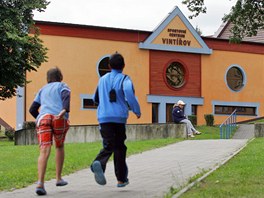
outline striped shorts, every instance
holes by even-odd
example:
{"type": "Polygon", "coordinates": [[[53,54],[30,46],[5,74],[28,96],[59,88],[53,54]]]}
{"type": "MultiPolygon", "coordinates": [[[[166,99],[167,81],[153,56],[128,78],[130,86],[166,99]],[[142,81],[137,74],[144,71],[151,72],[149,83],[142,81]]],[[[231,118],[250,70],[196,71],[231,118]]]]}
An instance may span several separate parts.
{"type": "Polygon", "coordinates": [[[66,134],[69,128],[69,120],[65,119],[57,119],[54,115],[46,114],[39,119],[37,126],[37,133],[39,145],[41,147],[49,146],[53,144],[53,137],[57,148],[63,146],[65,140],[66,134]]]}

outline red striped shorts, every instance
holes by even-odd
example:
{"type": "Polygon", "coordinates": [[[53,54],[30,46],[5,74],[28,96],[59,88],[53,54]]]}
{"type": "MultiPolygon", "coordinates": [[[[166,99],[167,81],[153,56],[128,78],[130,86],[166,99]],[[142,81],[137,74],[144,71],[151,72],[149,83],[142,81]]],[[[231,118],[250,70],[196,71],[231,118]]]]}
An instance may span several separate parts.
{"type": "Polygon", "coordinates": [[[53,137],[57,148],[58,147],[61,147],[64,143],[67,131],[68,131],[69,127],[69,120],[65,119],[58,119],[53,115],[47,114],[40,118],[37,125],[37,130],[38,140],[40,147],[47,146],[49,146],[53,144],[53,137]]]}

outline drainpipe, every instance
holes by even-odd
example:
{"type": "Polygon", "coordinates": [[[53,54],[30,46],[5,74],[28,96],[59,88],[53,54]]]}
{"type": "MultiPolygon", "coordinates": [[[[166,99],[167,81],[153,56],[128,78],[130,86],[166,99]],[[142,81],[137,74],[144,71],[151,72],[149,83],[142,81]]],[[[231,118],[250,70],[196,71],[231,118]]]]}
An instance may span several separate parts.
{"type": "Polygon", "coordinates": [[[25,87],[18,87],[17,92],[16,109],[16,130],[18,130],[22,129],[24,121],[25,121],[25,87]]]}

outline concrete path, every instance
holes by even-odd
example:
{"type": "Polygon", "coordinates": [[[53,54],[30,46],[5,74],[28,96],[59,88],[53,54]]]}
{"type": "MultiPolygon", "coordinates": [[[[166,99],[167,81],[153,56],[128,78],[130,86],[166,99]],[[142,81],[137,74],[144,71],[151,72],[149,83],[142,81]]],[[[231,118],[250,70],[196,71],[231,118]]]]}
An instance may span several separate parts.
{"type": "MultiPolygon", "coordinates": [[[[99,185],[94,181],[94,177],[89,168],[64,177],[69,183],[69,185],[64,187],[55,187],[55,180],[47,181],[45,184],[48,195],[45,197],[68,198],[76,197],[81,198],[121,198],[125,197],[146,198],[161,198],[168,192],[170,187],[178,187],[182,186],[188,182],[189,178],[205,170],[208,170],[213,168],[227,159],[246,144],[248,140],[246,139],[234,139],[230,140],[187,140],[161,148],[145,152],[132,156],[127,159],[129,170],[129,176],[130,184],[123,188],[117,188],[113,168],[113,163],[109,162],[106,172],[107,183],[104,187],[99,185]]],[[[19,189],[12,192],[0,192],[0,198],[23,198],[38,197],[35,193],[35,184],[22,189],[19,189]]]]}
{"type": "Polygon", "coordinates": [[[239,127],[235,134],[234,133],[233,139],[252,139],[254,136],[254,129],[255,125],[253,124],[239,124],[239,127]]]}

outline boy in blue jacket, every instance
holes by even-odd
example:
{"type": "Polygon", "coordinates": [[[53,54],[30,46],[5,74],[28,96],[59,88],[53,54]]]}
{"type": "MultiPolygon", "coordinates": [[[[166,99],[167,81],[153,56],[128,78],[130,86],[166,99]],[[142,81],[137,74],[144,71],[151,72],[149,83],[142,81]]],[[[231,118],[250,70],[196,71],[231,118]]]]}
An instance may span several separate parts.
{"type": "Polygon", "coordinates": [[[126,123],[128,116],[129,107],[139,119],[141,115],[139,104],[135,96],[134,91],[133,84],[130,78],[122,73],[125,64],[123,56],[118,53],[114,53],[109,60],[109,66],[111,71],[100,78],[93,100],[98,104],[97,115],[100,131],[103,141],[103,147],[91,165],[91,169],[94,174],[96,182],[101,185],[106,185],[106,180],[104,174],[107,163],[113,152],[114,154],[114,161],[115,173],[117,180],[117,187],[124,187],[129,183],[128,178],[128,169],[126,163],[126,154],[127,148],[125,144],[126,136],[126,123]]]}

